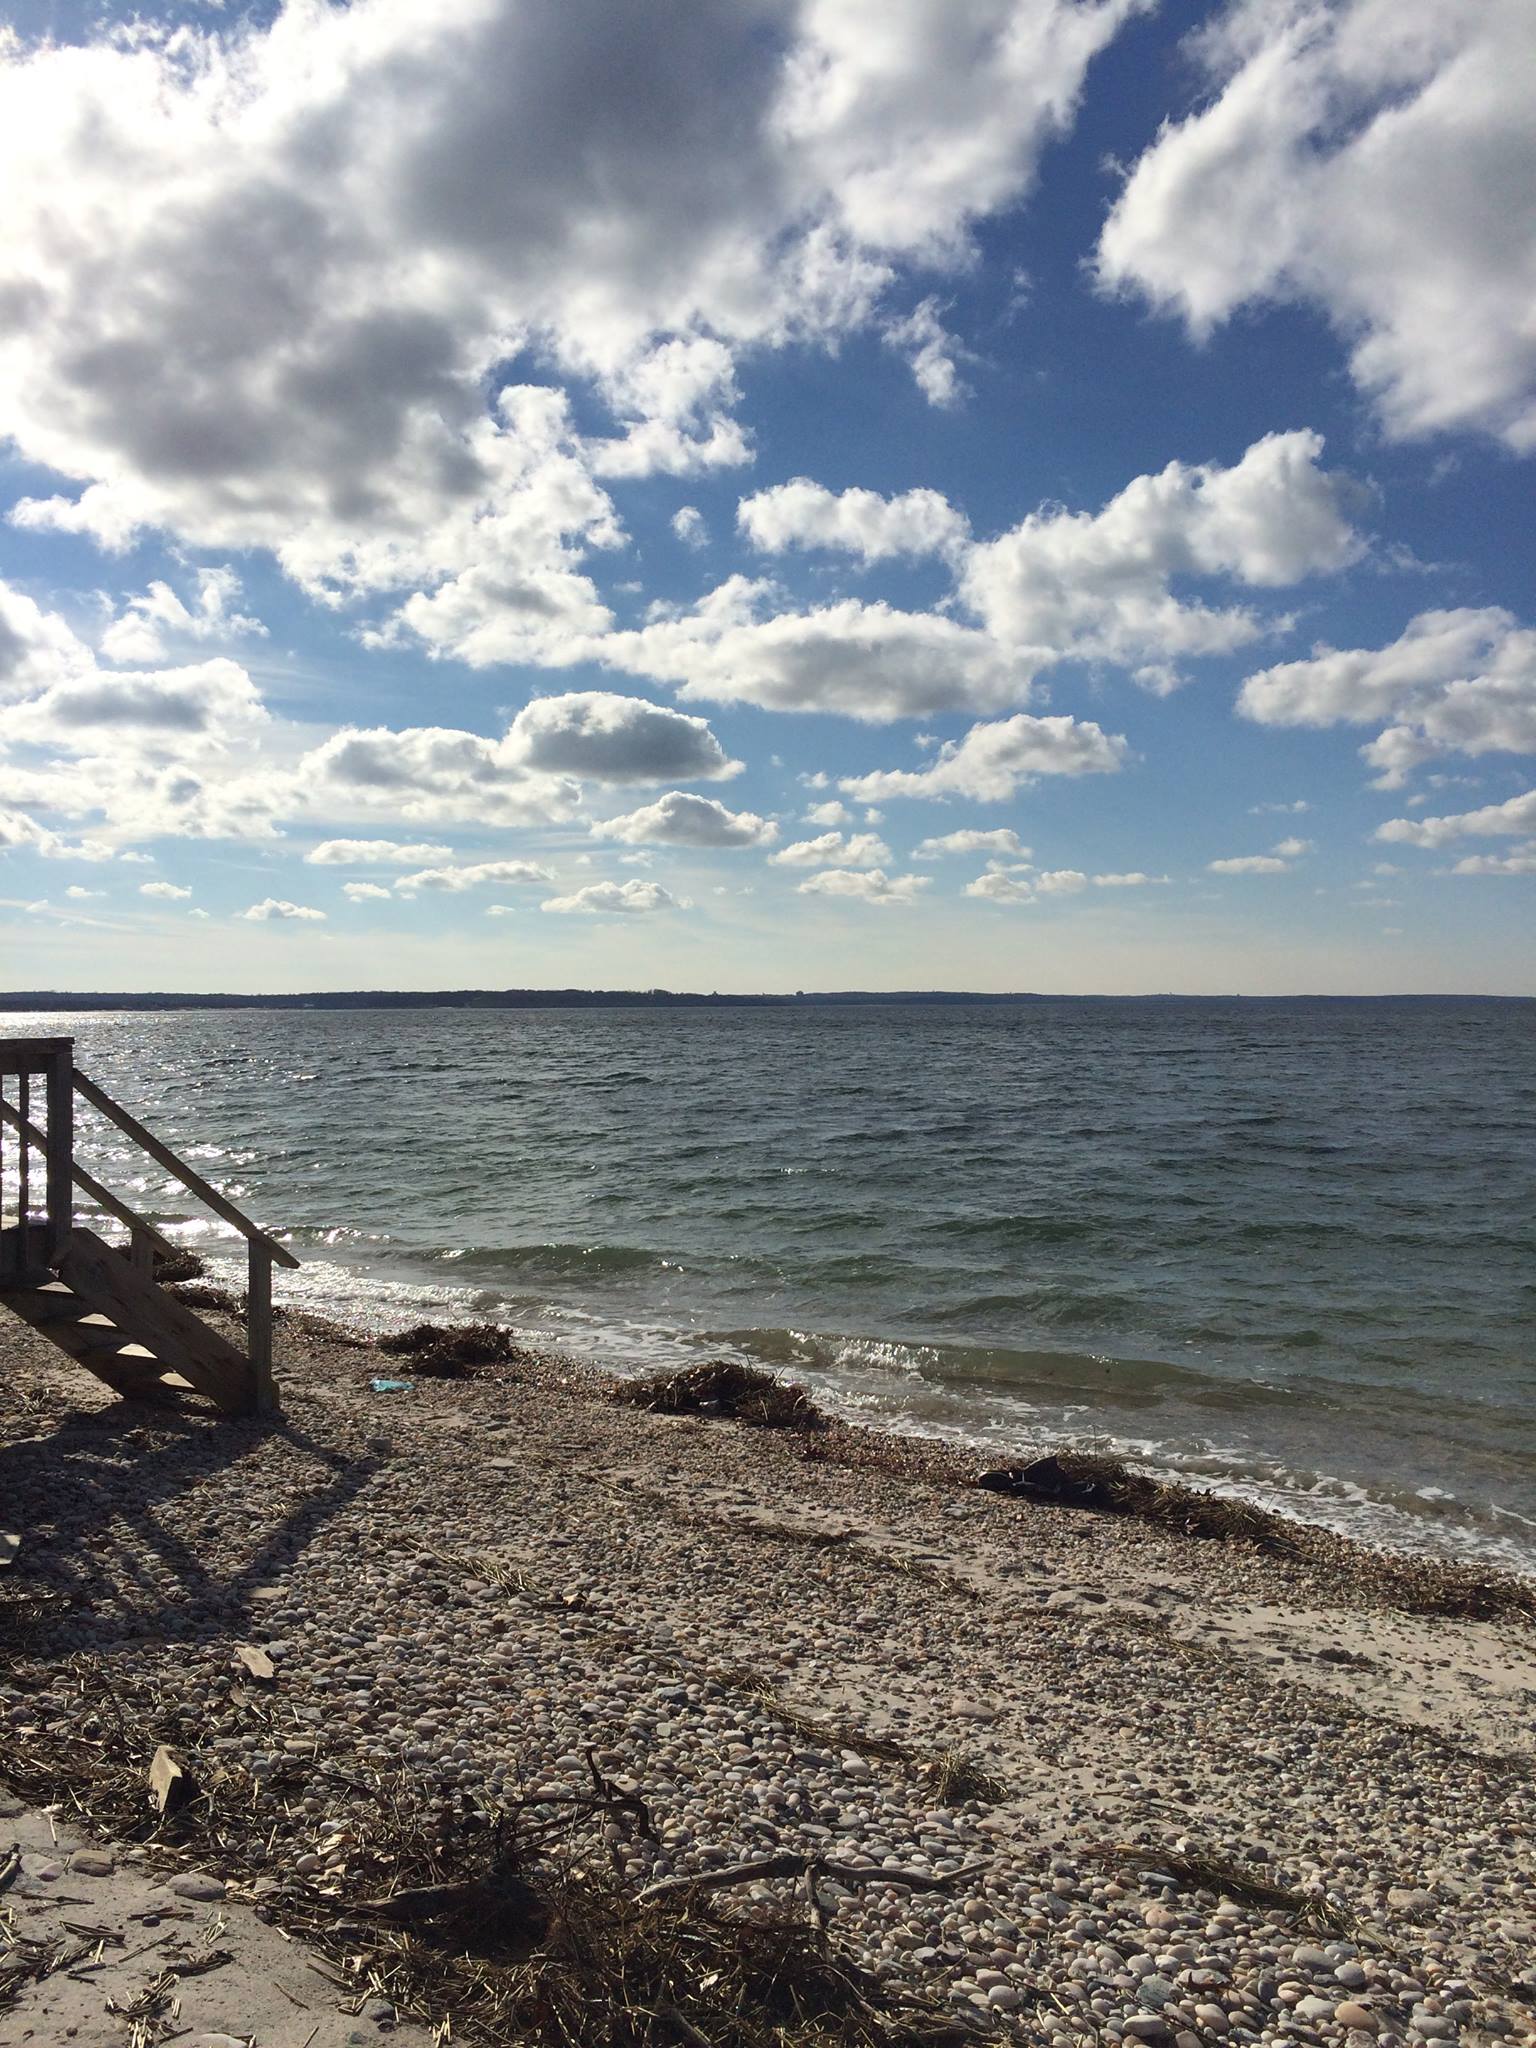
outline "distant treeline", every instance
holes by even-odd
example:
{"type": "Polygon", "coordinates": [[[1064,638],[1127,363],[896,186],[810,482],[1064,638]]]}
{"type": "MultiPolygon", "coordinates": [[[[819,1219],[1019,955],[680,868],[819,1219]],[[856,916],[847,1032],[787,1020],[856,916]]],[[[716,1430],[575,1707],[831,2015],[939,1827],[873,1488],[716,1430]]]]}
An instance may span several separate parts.
{"type": "Polygon", "coordinates": [[[36,991],[0,992],[0,1013],[46,1010],[101,1011],[220,1010],[317,1010],[625,1008],[737,1008],[928,1004],[1001,1006],[1060,1003],[1342,1003],[1455,1004],[1536,1000],[1532,998],[1470,995],[1309,996],[1184,995],[1176,993],[1123,996],[947,991],[849,991],[746,994],[688,993],[656,988],[644,990],[525,989],[425,991],[333,991],[304,994],[36,991]]]}

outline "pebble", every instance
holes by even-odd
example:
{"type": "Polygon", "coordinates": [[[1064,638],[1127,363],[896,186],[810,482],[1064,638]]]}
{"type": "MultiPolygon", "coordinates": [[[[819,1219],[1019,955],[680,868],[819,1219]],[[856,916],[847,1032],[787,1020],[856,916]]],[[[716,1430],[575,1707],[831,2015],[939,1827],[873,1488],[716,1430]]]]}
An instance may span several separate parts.
{"type": "MultiPolygon", "coordinates": [[[[208,1572],[156,1634],[136,1622],[138,1588],[86,1540],[115,1493],[133,1510],[133,1474],[93,1467],[91,1509],[60,1507],[40,1464],[27,1510],[59,1534],[37,1553],[81,1572],[88,1640],[179,1704],[203,1754],[238,1772],[272,1834],[269,1870],[333,1887],[343,1916],[371,1808],[346,1782],[408,1767],[422,1797],[444,1807],[584,1791],[590,1750],[604,1773],[646,1800],[659,1844],[598,1818],[571,1850],[641,1880],[703,1871],[784,1843],[874,1872],[873,1882],[824,1888],[833,1939],[867,1966],[929,1993],[989,2035],[1063,2048],[1086,2039],[1173,2048],[1365,2048],[1355,2036],[1386,2037],[1386,2047],[1526,2038],[1496,1988],[1528,1971],[1531,1797],[1522,1781],[1479,1771],[1414,1731],[1194,1642],[1175,1656],[1156,1630],[1229,1599],[1321,1604],[1305,1568],[1144,1528],[966,1496],[952,1501],[716,1423],[660,1424],[546,1385],[495,1394],[519,1431],[516,1496],[477,1482],[481,1389],[422,1386],[387,1462],[363,1459],[368,1428],[333,1384],[310,1396],[289,1376],[296,1430],[156,1504],[167,1534],[208,1572]],[[932,1582],[726,1525],[740,1509],[903,1530],[987,1567],[989,1596],[957,1606],[932,1582]],[[1203,1853],[1337,1901],[1371,1933],[1354,1944],[1300,1931],[1286,1911],[1192,1887],[1182,1858],[1203,1853]],[[875,1732],[926,1758],[960,1744],[1017,1794],[994,1807],[939,1792],[930,1776],[865,1745],[875,1732]],[[281,1718],[231,1702],[226,1659],[243,1632],[283,1665],[281,1718]],[[285,1579],[219,1611],[216,1573],[243,1571],[259,1542],[285,1579]],[[885,1883],[880,1867],[973,1872],[950,1894],[885,1883]],[[476,1559],[471,1577],[442,1560],[470,1548],[527,1573],[527,1600],[476,1559]],[[359,1487],[338,1506],[333,1472],[304,1443],[346,1454],[359,1487]],[[666,1488],[689,1506],[678,1518],[647,1497],[664,1455],[666,1488]],[[1100,1861],[1090,1844],[1133,1842],[1142,1859],[1100,1861]],[[782,1719],[772,1698],[789,1698],[810,1724],[782,1719]],[[759,1674],[751,1686],[710,1675],[730,1669],[759,1674]],[[302,1532],[292,1552],[269,1547],[288,1528],[302,1532]]],[[[21,1690],[0,1670],[0,1720],[26,1729],[71,1712],[71,1694],[21,1690]]],[[[223,1898],[223,1880],[197,1871],[170,1876],[143,1912],[223,1898]]],[[[377,2042],[394,2009],[380,1998],[356,2015],[359,2040],[377,2042]]],[[[740,1898],[782,1908],[791,1890],[766,1881],[740,1898]]]]}

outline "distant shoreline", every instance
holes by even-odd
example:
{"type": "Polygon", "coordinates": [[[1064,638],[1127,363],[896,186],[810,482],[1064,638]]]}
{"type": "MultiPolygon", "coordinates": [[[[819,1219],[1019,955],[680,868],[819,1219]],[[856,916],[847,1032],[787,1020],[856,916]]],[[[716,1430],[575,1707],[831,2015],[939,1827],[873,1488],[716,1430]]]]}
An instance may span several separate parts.
{"type": "Polygon", "coordinates": [[[56,1009],[111,1012],[251,1009],[266,1010],[799,1008],[908,1005],[1005,1007],[1056,1004],[1235,1004],[1275,1006],[1293,1003],[1420,1005],[1536,1003],[1536,996],[1519,994],[1410,992],[1386,994],[1319,994],[1302,991],[1280,995],[1221,993],[1068,994],[926,990],[876,991],[857,990],[735,994],[646,990],[563,989],[376,990],[287,993],[36,991],[0,992],[0,1015],[56,1009]]]}

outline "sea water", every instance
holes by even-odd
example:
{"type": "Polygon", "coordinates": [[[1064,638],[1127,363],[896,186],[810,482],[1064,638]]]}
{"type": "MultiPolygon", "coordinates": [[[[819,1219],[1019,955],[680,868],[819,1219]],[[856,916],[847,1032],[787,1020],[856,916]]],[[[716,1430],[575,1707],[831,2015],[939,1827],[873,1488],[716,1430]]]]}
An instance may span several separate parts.
{"type": "MultiPolygon", "coordinates": [[[[374,1328],[427,1317],[495,1317],[618,1371],[648,1371],[733,1355],[795,1375],[850,1418],[971,1443],[998,1460],[1059,1443],[1116,1448],[1148,1465],[1380,1542],[1536,1566],[1536,1003],[1490,1001],[1136,1001],[1056,999],[1010,1006],[918,1003],[809,1008],[193,1011],[0,1017],[0,1033],[72,1032],[80,1064],[304,1260],[277,1296],[374,1328]]],[[[81,1151],[100,1177],[162,1226],[218,1259],[240,1246],[113,1130],[86,1116],[81,1151]]]]}

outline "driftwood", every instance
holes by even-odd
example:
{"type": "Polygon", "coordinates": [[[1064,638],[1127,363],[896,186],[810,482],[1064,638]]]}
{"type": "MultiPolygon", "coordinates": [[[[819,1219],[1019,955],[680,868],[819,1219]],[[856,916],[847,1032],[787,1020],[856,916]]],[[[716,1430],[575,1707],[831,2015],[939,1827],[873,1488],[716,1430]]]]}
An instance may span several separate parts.
{"type": "Polygon", "coordinates": [[[897,1884],[916,1890],[946,1891],[989,1867],[986,1863],[973,1864],[946,1875],[901,1868],[849,1866],[812,1854],[786,1852],[734,1864],[715,1871],[665,1878],[648,1885],[637,1894],[637,1903],[643,1904],[661,1897],[687,1892],[720,1890],[764,1879],[790,1877],[813,1883],[818,1877],[851,1888],[878,1882],[897,1884]]]}

